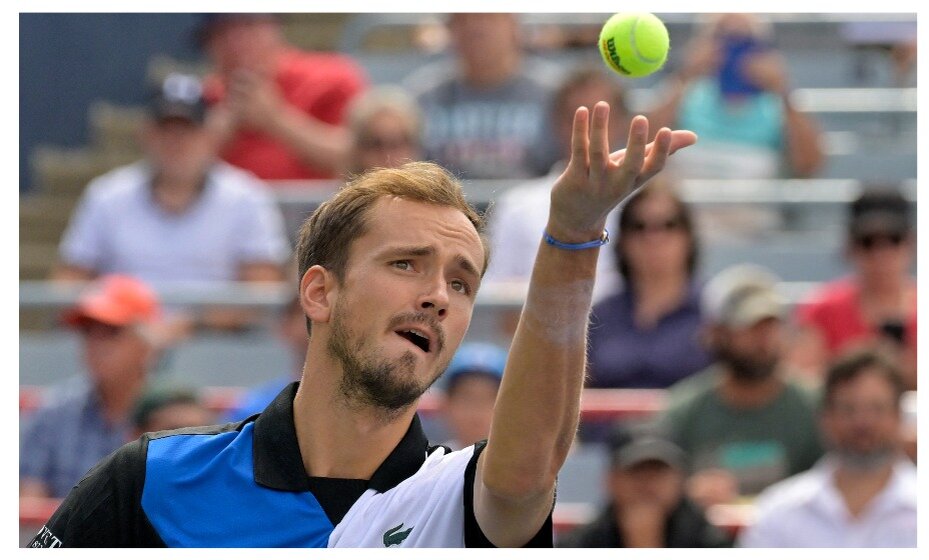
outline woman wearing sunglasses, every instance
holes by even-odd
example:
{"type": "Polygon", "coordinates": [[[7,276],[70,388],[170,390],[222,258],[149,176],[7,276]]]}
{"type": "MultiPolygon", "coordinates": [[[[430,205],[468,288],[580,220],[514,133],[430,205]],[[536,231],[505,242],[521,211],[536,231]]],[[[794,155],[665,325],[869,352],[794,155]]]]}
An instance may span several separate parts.
{"type": "Polygon", "coordinates": [[[797,321],[801,327],[797,332],[793,361],[815,381],[819,380],[826,363],[847,348],[867,343],[877,343],[898,357],[908,389],[916,389],[916,280],[910,273],[915,253],[915,237],[912,227],[909,204],[897,190],[876,189],[865,192],[850,205],[845,255],[853,271],[851,275],[826,284],[813,293],[797,310],[797,321]]]}

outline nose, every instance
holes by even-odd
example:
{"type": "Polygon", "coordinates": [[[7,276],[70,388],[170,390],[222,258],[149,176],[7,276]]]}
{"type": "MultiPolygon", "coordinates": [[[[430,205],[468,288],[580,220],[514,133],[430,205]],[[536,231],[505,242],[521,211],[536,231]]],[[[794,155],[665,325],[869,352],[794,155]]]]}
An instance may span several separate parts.
{"type": "Polygon", "coordinates": [[[425,311],[434,313],[440,320],[444,319],[448,312],[449,302],[448,286],[444,276],[438,275],[429,282],[425,292],[420,296],[419,307],[425,311]]]}

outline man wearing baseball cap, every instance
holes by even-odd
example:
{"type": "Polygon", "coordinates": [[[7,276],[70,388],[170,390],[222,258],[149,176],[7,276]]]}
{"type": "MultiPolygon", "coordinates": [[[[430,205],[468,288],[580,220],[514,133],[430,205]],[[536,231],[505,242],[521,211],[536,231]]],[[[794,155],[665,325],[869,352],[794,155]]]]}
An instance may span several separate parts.
{"type": "Polygon", "coordinates": [[[700,509],[684,495],[684,478],[686,471],[686,455],[679,447],[669,440],[654,425],[621,423],[615,426],[608,440],[610,460],[610,468],[606,478],[606,491],[609,502],[592,522],[577,529],[558,542],[559,547],[597,548],[602,547],[691,548],[724,547],[731,545],[731,540],[721,530],[709,523],[700,509]]]}
{"type": "Polygon", "coordinates": [[[738,265],[726,269],[710,280],[704,291],[703,309],[705,314],[704,341],[716,361],[709,368],[671,387],[669,406],[661,420],[669,435],[691,458],[691,476],[688,486],[691,497],[703,506],[734,501],[738,496],[753,496],[770,484],[809,468],[822,454],[815,414],[817,399],[787,376],[783,365],[785,304],[776,290],[777,278],[766,269],[753,265],[738,265]]]}
{"type": "Polygon", "coordinates": [[[81,334],[87,378],[70,379],[50,390],[52,398],[28,419],[20,440],[20,496],[64,497],[86,472],[103,457],[134,437],[130,416],[134,405],[144,386],[155,357],[155,350],[147,330],[158,321],[161,313],[159,302],[154,292],[142,282],[132,277],[114,275],[104,277],[92,285],[63,316],[63,322],[81,334]]]}

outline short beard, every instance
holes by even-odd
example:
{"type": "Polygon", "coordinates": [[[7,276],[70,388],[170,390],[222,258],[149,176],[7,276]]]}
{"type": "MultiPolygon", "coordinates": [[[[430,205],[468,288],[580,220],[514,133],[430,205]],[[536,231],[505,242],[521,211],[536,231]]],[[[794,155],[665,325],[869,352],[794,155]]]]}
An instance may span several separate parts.
{"type": "Polygon", "coordinates": [[[840,465],[849,470],[859,472],[872,472],[881,469],[894,462],[897,455],[897,450],[894,446],[887,445],[865,452],[846,449],[835,448],[831,450],[832,455],[836,458],[840,465]]]}
{"type": "Polygon", "coordinates": [[[379,360],[365,353],[362,340],[358,339],[345,325],[342,314],[337,306],[333,313],[330,336],[327,345],[328,353],[339,361],[342,367],[342,375],[339,387],[340,394],[352,408],[375,408],[389,420],[397,417],[406,409],[417,401],[436,380],[438,375],[425,385],[418,383],[413,373],[416,363],[416,358],[412,351],[405,351],[397,361],[379,360]]]}
{"type": "Polygon", "coordinates": [[[749,383],[754,382],[760,382],[768,379],[773,375],[777,368],[779,360],[777,358],[767,359],[762,359],[733,354],[728,348],[720,347],[716,352],[719,361],[727,365],[736,380],[749,383]]]}

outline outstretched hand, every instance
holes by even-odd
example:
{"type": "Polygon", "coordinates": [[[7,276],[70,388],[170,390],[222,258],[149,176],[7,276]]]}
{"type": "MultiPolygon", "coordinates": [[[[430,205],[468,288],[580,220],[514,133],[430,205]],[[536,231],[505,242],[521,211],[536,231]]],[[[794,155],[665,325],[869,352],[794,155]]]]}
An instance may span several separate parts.
{"type": "Polygon", "coordinates": [[[697,136],[691,131],[661,128],[651,143],[647,143],[649,123],[645,116],[637,116],[631,121],[627,148],[610,153],[608,142],[608,127],[609,105],[602,101],[594,105],[592,118],[588,124],[589,110],[585,107],[578,108],[574,117],[570,160],[565,171],[556,181],[552,191],[548,232],[558,240],[571,243],[589,241],[598,237],[604,229],[607,214],[637,189],[663,169],[669,155],[696,142],[697,136]]]}

